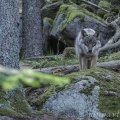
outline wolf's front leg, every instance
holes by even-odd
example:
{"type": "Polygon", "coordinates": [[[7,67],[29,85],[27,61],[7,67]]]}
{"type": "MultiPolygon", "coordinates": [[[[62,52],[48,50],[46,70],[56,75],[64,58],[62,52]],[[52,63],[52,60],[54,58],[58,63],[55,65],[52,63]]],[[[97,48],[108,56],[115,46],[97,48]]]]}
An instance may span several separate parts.
{"type": "Polygon", "coordinates": [[[97,66],[97,62],[98,56],[94,56],[93,58],[92,56],[90,68],[96,68],[97,66]]]}
{"type": "Polygon", "coordinates": [[[83,70],[87,69],[86,63],[86,59],[85,56],[79,55],[79,69],[80,71],[83,70]]]}

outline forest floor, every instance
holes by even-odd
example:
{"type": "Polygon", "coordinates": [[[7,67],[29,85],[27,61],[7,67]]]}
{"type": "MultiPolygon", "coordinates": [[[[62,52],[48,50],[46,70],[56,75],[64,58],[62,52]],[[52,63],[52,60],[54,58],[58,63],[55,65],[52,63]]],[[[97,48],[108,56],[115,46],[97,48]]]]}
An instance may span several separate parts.
{"type": "MultiPolygon", "coordinates": [[[[44,113],[42,114],[37,116],[27,117],[13,117],[9,119],[12,120],[79,120],[75,118],[70,118],[64,117],[66,118],[58,116],[50,114],[44,113]]],[[[22,61],[19,63],[20,67],[21,70],[26,69],[33,69],[33,67],[30,63],[22,62],[22,61]]],[[[88,120],[86,119],[79,119],[82,120],[88,120]]]]}

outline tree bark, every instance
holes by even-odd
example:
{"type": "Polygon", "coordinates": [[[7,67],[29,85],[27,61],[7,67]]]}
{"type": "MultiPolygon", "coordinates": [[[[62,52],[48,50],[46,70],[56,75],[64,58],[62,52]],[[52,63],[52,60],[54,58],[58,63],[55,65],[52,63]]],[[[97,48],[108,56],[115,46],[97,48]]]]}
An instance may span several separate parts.
{"type": "Polygon", "coordinates": [[[19,68],[19,0],[0,0],[0,63],[1,65],[13,68],[19,68]]]}
{"type": "Polygon", "coordinates": [[[43,51],[42,44],[43,40],[42,36],[42,32],[41,15],[41,10],[40,12],[41,4],[42,6],[44,0],[43,1],[41,0],[23,0],[23,46],[22,50],[23,54],[22,52],[23,59],[34,57],[39,57],[43,55],[43,51]]]}

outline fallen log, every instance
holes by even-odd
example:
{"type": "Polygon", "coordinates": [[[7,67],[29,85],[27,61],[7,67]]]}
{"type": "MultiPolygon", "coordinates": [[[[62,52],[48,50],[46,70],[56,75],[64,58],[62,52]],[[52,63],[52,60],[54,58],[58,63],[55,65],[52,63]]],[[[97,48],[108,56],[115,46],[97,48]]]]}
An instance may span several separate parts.
{"type": "Polygon", "coordinates": [[[118,60],[114,61],[104,62],[98,63],[97,67],[104,68],[110,70],[119,71],[120,73],[120,60],[118,60]]]}
{"type": "MultiPolygon", "coordinates": [[[[47,68],[35,69],[35,71],[44,73],[48,74],[52,74],[62,76],[66,75],[66,74],[79,71],[79,65],[71,65],[67,66],[63,66],[51,67],[47,68]]],[[[116,61],[102,62],[97,64],[97,67],[103,68],[111,70],[118,71],[120,72],[120,60],[116,60],[116,61]]]]}
{"type": "Polygon", "coordinates": [[[52,74],[62,76],[66,75],[66,74],[79,71],[79,66],[77,65],[70,65],[68,66],[62,66],[52,67],[37,69],[35,69],[35,71],[44,73],[48,74],[52,74]]]}

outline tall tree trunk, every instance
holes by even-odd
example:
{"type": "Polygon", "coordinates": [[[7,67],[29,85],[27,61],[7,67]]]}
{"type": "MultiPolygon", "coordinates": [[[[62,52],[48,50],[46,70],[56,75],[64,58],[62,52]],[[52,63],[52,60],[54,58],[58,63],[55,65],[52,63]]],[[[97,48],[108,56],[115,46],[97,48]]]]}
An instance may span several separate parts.
{"type": "Polygon", "coordinates": [[[22,50],[23,54],[22,52],[23,56],[22,54],[23,59],[34,57],[38,57],[43,55],[43,51],[42,44],[43,41],[42,36],[42,32],[41,17],[41,13],[40,9],[43,2],[41,1],[43,0],[23,0],[23,46],[22,50]]]}
{"type": "Polygon", "coordinates": [[[0,0],[0,63],[1,65],[13,68],[19,68],[19,0],[0,0]]]}

